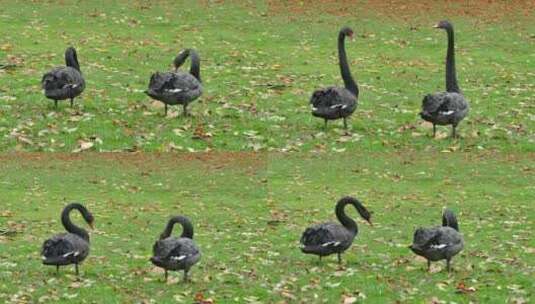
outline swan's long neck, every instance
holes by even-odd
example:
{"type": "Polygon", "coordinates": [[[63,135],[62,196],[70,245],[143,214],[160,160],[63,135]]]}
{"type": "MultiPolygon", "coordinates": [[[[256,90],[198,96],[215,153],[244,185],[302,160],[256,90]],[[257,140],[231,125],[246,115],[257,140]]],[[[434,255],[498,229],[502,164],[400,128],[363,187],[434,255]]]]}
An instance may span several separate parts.
{"type": "Polygon", "coordinates": [[[198,54],[194,49],[190,50],[190,60],[191,58],[190,74],[193,75],[199,82],[203,82],[201,81],[200,72],[200,58],[198,54]]]}
{"type": "Polygon", "coordinates": [[[340,31],[338,39],[338,43],[339,63],[341,75],[344,82],[345,88],[351,92],[354,95],[358,98],[359,92],[358,86],[351,74],[349,66],[345,49],[345,34],[340,31]]]}
{"type": "Polygon", "coordinates": [[[70,212],[74,209],[75,209],[81,212],[85,219],[87,216],[88,211],[82,206],[78,204],[69,204],[63,211],[61,217],[62,224],[69,233],[72,233],[77,235],[88,241],[89,241],[89,235],[86,230],[73,224],[70,218],[70,212]]]}
{"type": "Polygon", "coordinates": [[[454,38],[454,32],[452,27],[446,29],[448,37],[448,44],[446,62],[446,92],[454,92],[459,93],[461,92],[458,86],[456,74],[455,61],[454,38]]]}
{"type": "Polygon", "coordinates": [[[337,218],[344,227],[355,234],[357,234],[358,230],[358,227],[356,222],[352,219],[345,213],[345,209],[346,205],[351,204],[353,204],[352,200],[348,198],[343,198],[337,203],[335,211],[337,218]]]}
{"type": "Polygon", "coordinates": [[[73,51],[67,51],[65,55],[66,66],[68,66],[80,71],[80,67],[78,62],[77,57],[76,51],[72,50],[73,51]]]}
{"type": "Polygon", "coordinates": [[[191,223],[188,218],[181,216],[177,216],[170,219],[165,229],[161,235],[160,234],[160,239],[164,239],[170,236],[173,230],[174,224],[179,223],[182,227],[182,232],[181,237],[193,239],[193,227],[191,223]]]}

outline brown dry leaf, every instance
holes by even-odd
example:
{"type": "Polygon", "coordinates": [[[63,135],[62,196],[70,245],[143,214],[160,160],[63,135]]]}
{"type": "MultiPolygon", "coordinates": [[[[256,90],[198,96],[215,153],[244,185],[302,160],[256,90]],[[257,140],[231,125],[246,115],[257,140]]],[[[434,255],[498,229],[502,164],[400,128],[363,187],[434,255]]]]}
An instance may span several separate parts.
{"type": "Polygon", "coordinates": [[[473,287],[467,287],[464,282],[460,281],[456,287],[457,293],[463,293],[463,294],[475,292],[477,290],[473,287]]]}
{"type": "Polygon", "coordinates": [[[80,140],[78,148],[74,149],[72,152],[76,153],[84,151],[90,149],[94,146],[94,142],[80,140]]]}
{"type": "Polygon", "coordinates": [[[342,298],[342,303],[345,304],[350,304],[355,303],[357,302],[357,298],[353,296],[349,296],[343,295],[342,298]]]}

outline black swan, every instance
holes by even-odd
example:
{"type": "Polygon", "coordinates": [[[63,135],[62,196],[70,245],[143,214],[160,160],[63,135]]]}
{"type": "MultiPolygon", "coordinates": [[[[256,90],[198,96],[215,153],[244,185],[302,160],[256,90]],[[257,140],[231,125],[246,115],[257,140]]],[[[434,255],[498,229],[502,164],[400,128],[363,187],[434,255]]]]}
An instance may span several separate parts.
{"type": "Polygon", "coordinates": [[[160,236],[159,240],[154,243],[153,250],[153,257],[151,257],[151,262],[158,267],[164,268],[165,272],[165,279],[167,282],[168,274],[168,270],[176,271],[179,270],[184,270],[184,281],[188,281],[188,273],[191,267],[197,263],[201,256],[200,250],[193,240],[193,227],[189,219],[183,216],[175,216],[170,219],[165,229],[160,236]],[[173,227],[176,223],[180,223],[182,227],[182,233],[179,238],[171,236],[173,227]]]}
{"type": "Polygon", "coordinates": [[[345,27],[340,30],[338,37],[338,51],[340,71],[344,82],[345,87],[329,87],[317,90],[312,95],[310,101],[313,116],[323,118],[325,122],[325,129],[328,121],[343,118],[344,124],[344,128],[347,129],[347,123],[346,118],[352,114],[357,107],[358,102],[359,90],[357,84],[351,74],[346,55],[344,42],[346,36],[353,37],[353,31],[349,27],[345,27]]]}
{"type": "Polygon", "coordinates": [[[68,47],[65,52],[66,67],[57,67],[43,75],[42,81],[41,81],[45,96],[50,99],[54,100],[55,109],[57,108],[58,100],[70,99],[70,105],[73,106],[73,100],[83,92],[85,88],[85,81],[81,72],[77,57],[76,50],[72,47],[68,47]]]}
{"type": "Polygon", "coordinates": [[[336,253],[338,254],[338,263],[341,263],[341,254],[349,248],[358,233],[358,227],[356,222],[346,215],[344,209],[346,205],[350,204],[354,206],[362,218],[366,220],[371,226],[371,216],[367,209],[356,199],[352,197],[344,197],[337,202],[335,210],[337,218],[342,225],[330,222],[318,224],[308,228],[304,232],[300,240],[302,253],[318,255],[320,259],[324,256],[327,256],[336,253]]]}
{"type": "Polygon", "coordinates": [[[446,92],[440,92],[426,95],[422,102],[422,110],[420,113],[421,118],[433,124],[433,138],[436,134],[436,125],[452,125],[452,137],[456,138],[456,127],[466,116],[469,110],[469,106],[458,85],[456,75],[454,47],[454,34],[453,25],[447,21],[441,21],[434,27],[446,30],[448,37],[448,45],[446,61],[446,92]]]}
{"type": "Polygon", "coordinates": [[[87,231],[73,224],[70,218],[70,212],[74,209],[78,210],[82,215],[85,221],[93,228],[94,219],[92,214],[82,205],[78,203],[71,203],[65,207],[61,215],[61,221],[68,233],[58,234],[45,241],[42,247],[42,254],[43,265],[56,265],[56,272],[59,272],[59,266],[75,264],[76,275],[79,275],[78,264],[83,262],[88,255],[90,247],[89,238],[87,231]]]}
{"type": "Polygon", "coordinates": [[[428,263],[428,272],[430,269],[431,261],[437,261],[445,259],[447,263],[447,270],[450,271],[450,265],[451,259],[463,249],[464,245],[463,238],[459,231],[457,219],[453,212],[448,209],[444,209],[442,217],[442,226],[427,228],[419,228],[414,232],[413,244],[408,247],[415,253],[427,259],[428,263]]]}
{"type": "Polygon", "coordinates": [[[183,105],[183,115],[188,116],[187,108],[188,104],[195,100],[202,95],[203,89],[200,74],[200,57],[194,49],[185,49],[178,54],[174,61],[175,72],[157,72],[152,75],[150,80],[149,87],[145,92],[150,97],[165,103],[165,113],[166,117],[168,105],[175,105],[179,104],[183,105]],[[191,59],[191,64],[189,73],[179,71],[179,66],[180,68],[189,56],[191,59]]]}

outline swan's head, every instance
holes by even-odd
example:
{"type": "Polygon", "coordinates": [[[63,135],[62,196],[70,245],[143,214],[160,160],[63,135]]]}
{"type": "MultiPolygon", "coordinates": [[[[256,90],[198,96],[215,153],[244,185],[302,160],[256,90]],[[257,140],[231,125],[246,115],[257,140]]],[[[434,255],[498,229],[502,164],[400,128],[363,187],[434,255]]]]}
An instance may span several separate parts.
{"type": "Polygon", "coordinates": [[[448,21],[447,20],[443,20],[441,21],[434,26],[434,28],[443,29],[450,29],[452,28],[452,24],[448,21]]]}
{"type": "Polygon", "coordinates": [[[91,229],[94,229],[94,218],[92,214],[90,213],[89,213],[86,218],[86,220],[88,224],[91,229]]]}
{"type": "Polygon", "coordinates": [[[352,29],[346,26],[347,27],[343,27],[340,31],[340,33],[346,36],[351,37],[352,37],[354,33],[352,29]]]}

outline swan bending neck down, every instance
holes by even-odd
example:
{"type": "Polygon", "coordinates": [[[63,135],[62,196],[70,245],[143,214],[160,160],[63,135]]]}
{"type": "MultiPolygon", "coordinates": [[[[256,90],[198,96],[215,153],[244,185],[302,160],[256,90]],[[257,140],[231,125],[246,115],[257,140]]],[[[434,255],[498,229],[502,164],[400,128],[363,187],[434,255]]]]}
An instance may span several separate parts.
{"type": "Polygon", "coordinates": [[[156,241],[153,247],[153,255],[150,260],[155,266],[164,268],[165,272],[165,279],[167,282],[168,274],[168,270],[176,271],[179,270],[184,270],[184,281],[188,281],[188,273],[191,267],[199,261],[201,256],[200,250],[193,240],[193,226],[188,218],[183,216],[173,216],[168,222],[158,241],[156,241]],[[182,227],[182,233],[179,238],[171,236],[175,224],[179,223],[182,227]]]}
{"type": "Polygon", "coordinates": [[[347,129],[347,119],[355,110],[357,106],[359,91],[358,85],[352,77],[347,58],[345,47],[345,38],[353,36],[353,31],[348,27],[343,27],[338,34],[338,52],[340,72],[344,83],[344,88],[338,87],[329,87],[317,90],[312,95],[310,101],[313,116],[323,118],[327,127],[327,120],[334,120],[342,118],[344,122],[344,128],[347,129]]]}
{"type": "Polygon", "coordinates": [[[75,264],[76,275],[79,275],[78,265],[85,260],[89,253],[90,242],[89,235],[86,230],[73,224],[70,218],[70,214],[72,210],[78,210],[91,228],[93,228],[94,218],[92,214],[82,205],[78,203],[71,203],[65,207],[61,215],[61,220],[64,227],[68,232],[56,235],[45,241],[42,247],[42,255],[43,265],[56,265],[56,272],[59,272],[59,266],[73,264],[75,264]]]}
{"type": "Polygon", "coordinates": [[[183,116],[188,116],[187,106],[202,95],[203,89],[200,73],[200,58],[197,52],[193,49],[183,49],[176,57],[173,62],[174,66],[174,71],[165,73],[159,72],[154,73],[150,79],[149,86],[145,93],[154,99],[161,101],[165,106],[165,116],[167,116],[168,109],[168,105],[183,105],[183,116]],[[184,64],[188,57],[192,59],[189,74],[178,69],[184,64]]]}
{"type": "Polygon", "coordinates": [[[356,222],[345,213],[345,207],[352,204],[356,209],[361,217],[371,224],[371,215],[368,210],[364,207],[360,201],[352,197],[344,197],[336,203],[335,212],[336,216],[340,224],[330,222],[318,224],[308,228],[304,232],[300,240],[302,253],[318,255],[320,259],[325,256],[337,253],[338,257],[338,262],[341,263],[341,254],[350,247],[359,230],[356,222]]]}
{"type": "Polygon", "coordinates": [[[430,269],[432,261],[446,260],[447,266],[447,271],[451,272],[451,259],[461,251],[464,246],[464,242],[462,234],[459,231],[459,226],[456,217],[452,211],[448,209],[444,209],[442,217],[442,226],[423,228],[418,228],[415,232],[413,238],[413,244],[408,247],[414,252],[414,253],[427,259],[428,272],[430,269]]]}

